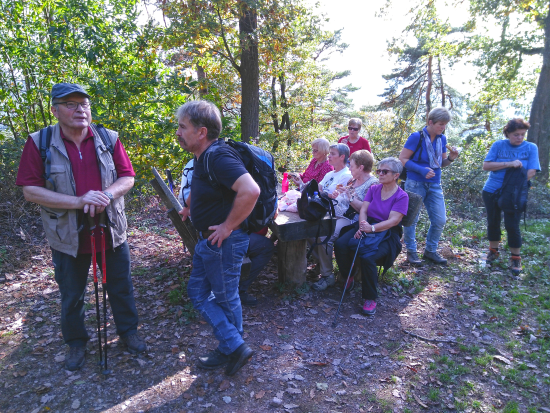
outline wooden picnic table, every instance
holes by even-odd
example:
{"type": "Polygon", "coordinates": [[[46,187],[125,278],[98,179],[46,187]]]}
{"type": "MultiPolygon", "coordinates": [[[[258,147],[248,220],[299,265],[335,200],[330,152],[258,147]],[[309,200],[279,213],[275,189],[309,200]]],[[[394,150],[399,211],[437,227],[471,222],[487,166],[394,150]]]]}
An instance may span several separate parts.
{"type": "MultiPolygon", "coordinates": [[[[319,223],[318,221],[307,221],[299,217],[298,213],[284,211],[279,213],[275,221],[269,226],[278,239],[278,277],[279,281],[301,285],[306,281],[306,275],[307,265],[306,256],[307,238],[314,238],[317,234],[319,223]]],[[[319,236],[322,237],[329,235],[331,218],[327,215],[322,221],[319,236]]],[[[333,231],[337,219],[332,218],[333,222],[332,227],[333,231]]]]}

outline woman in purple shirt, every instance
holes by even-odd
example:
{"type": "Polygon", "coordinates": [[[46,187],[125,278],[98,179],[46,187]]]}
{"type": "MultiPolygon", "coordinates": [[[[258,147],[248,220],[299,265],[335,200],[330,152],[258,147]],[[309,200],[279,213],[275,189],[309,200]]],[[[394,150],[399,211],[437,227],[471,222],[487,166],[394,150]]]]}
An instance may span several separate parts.
{"type": "Polygon", "coordinates": [[[359,248],[358,255],[361,261],[362,282],[363,314],[368,315],[375,315],[376,307],[378,275],[376,262],[384,258],[384,270],[389,268],[401,250],[401,244],[400,240],[402,233],[401,221],[408,209],[408,195],[396,184],[403,167],[398,158],[390,157],[380,161],[377,172],[381,185],[374,185],[369,188],[360,211],[359,222],[341,236],[335,243],[335,255],[341,275],[348,276],[355,251],[359,248]]]}

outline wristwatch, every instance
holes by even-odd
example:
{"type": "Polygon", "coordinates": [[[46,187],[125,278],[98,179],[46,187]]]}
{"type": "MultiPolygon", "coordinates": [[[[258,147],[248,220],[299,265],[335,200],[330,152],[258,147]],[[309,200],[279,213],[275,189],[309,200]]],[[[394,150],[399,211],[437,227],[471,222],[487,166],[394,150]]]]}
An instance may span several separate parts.
{"type": "Polygon", "coordinates": [[[450,159],[449,155],[447,158],[447,159],[449,162],[453,162],[456,160],[454,159],[450,159]]]}
{"type": "Polygon", "coordinates": [[[371,232],[374,233],[375,231],[375,226],[373,225],[371,225],[371,232]]]}
{"type": "Polygon", "coordinates": [[[107,191],[103,191],[103,193],[111,200],[109,201],[113,201],[114,198],[113,197],[112,193],[111,193],[107,191]]]}

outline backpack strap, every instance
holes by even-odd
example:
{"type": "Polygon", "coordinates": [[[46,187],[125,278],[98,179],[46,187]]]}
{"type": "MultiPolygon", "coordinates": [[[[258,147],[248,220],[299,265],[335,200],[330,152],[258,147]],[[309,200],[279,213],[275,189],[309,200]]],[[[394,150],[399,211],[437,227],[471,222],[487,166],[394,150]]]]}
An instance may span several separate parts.
{"type": "Polygon", "coordinates": [[[417,146],[415,150],[409,159],[411,160],[419,150],[421,150],[420,151],[418,159],[419,161],[422,155],[422,145],[423,133],[423,129],[417,132],[419,132],[419,141],[417,146]]]}
{"type": "Polygon", "coordinates": [[[102,141],[104,145],[113,157],[114,151],[114,147],[113,149],[112,141],[105,127],[101,124],[97,124],[95,128],[102,141]]]}
{"type": "Polygon", "coordinates": [[[41,129],[40,133],[39,144],[39,149],[42,160],[44,164],[45,173],[43,174],[45,180],[50,182],[53,187],[53,192],[57,189],[54,181],[50,178],[51,170],[51,153],[50,149],[52,133],[52,126],[48,126],[48,127],[41,129]]]}

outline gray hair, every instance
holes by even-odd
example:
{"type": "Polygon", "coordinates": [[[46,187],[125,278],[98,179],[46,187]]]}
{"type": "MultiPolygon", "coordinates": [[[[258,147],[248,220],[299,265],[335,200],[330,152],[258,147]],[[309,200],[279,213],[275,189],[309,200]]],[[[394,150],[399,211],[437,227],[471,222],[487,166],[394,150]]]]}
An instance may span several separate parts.
{"type": "Polygon", "coordinates": [[[344,161],[344,165],[346,165],[348,161],[350,153],[349,147],[345,144],[341,143],[335,143],[337,144],[332,144],[329,149],[331,149],[335,148],[338,150],[339,156],[345,155],[344,161]]]}
{"type": "Polygon", "coordinates": [[[428,123],[430,120],[434,123],[441,122],[446,123],[450,122],[451,118],[451,115],[447,108],[443,107],[438,107],[433,109],[429,112],[428,119],[428,123]]]}
{"type": "Polygon", "coordinates": [[[378,168],[379,168],[383,165],[387,164],[392,172],[400,174],[403,170],[403,166],[401,162],[398,158],[394,157],[389,157],[382,159],[378,164],[378,168]]]}
{"type": "Polygon", "coordinates": [[[177,110],[176,115],[179,121],[180,120],[187,118],[195,128],[204,127],[207,129],[207,139],[212,140],[217,139],[221,133],[222,127],[221,115],[219,110],[212,102],[204,100],[196,100],[194,101],[190,101],[181,106],[177,110]]]}

